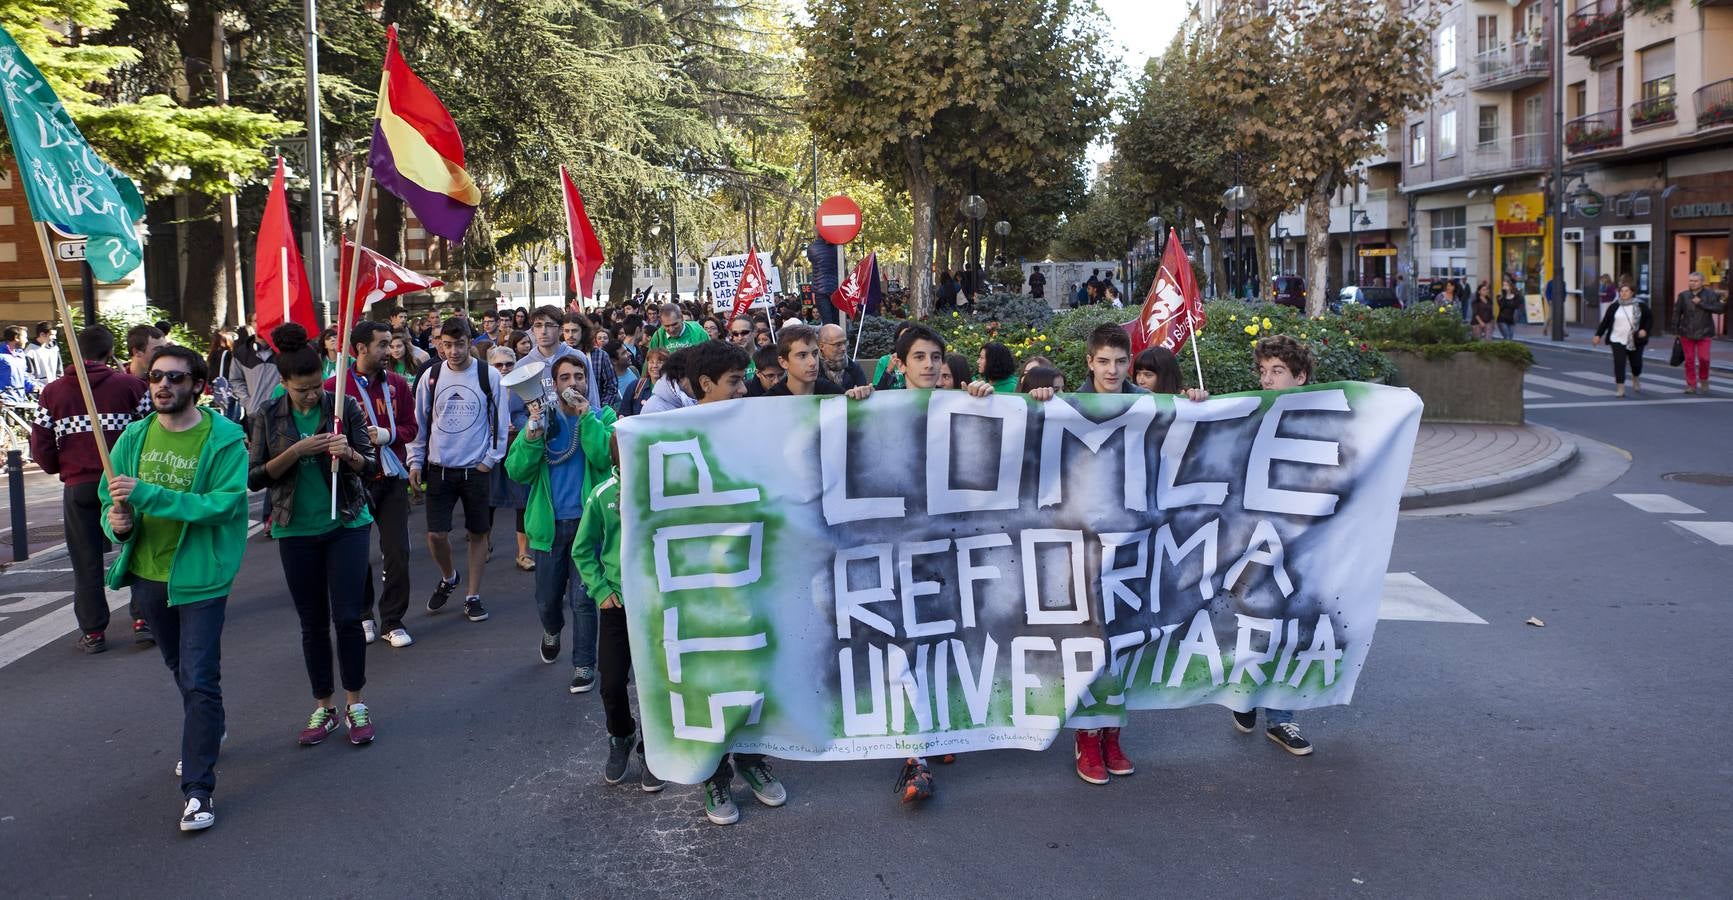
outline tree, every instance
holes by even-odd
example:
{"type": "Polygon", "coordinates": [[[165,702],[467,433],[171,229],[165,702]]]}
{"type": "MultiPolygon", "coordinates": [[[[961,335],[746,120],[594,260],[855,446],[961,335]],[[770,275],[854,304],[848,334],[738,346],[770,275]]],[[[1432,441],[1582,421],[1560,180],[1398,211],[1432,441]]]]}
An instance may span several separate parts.
{"type": "Polygon", "coordinates": [[[1054,0],[814,0],[807,5],[810,22],[796,29],[806,52],[801,65],[807,92],[804,116],[824,147],[853,154],[880,181],[901,186],[913,210],[910,290],[915,315],[924,316],[932,309],[931,273],[939,190],[965,183],[972,172],[986,182],[1021,174],[1039,188],[1063,168],[1054,160],[1070,160],[1073,169],[1107,113],[1108,62],[1097,55],[1094,36],[1101,28],[1094,4],[1054,0]]]}
{"type": "MultiPolygon", "coordinates": [[[[1224,0],[1218,11],[1220,59],[1233,62],[1218,69],[1221,100],[1242,144],[1264,143],[1276,149],[1268,158],[1267,185],[1292,185],[1306,202],[1308,271],[1325,272],[1328,258],[1330,197],[1353,166],[1377,149],[1383,128],[1424,105],[1436,87],[1431,68],[1430,40],[1435,18],[1410,18],[1398,0],[1342,0],[1326,4],[1300,0],[1224,0]]],[[[1308,314],[1324,312],[1325,290],[1312,290],[1308,296],[1308,314]]]]}

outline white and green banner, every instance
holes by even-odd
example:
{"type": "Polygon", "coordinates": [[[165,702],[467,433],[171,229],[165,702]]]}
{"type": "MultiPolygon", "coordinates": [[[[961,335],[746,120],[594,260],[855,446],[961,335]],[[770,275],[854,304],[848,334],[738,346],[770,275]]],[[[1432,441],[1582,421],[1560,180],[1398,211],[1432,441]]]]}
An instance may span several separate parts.
{"type": "Polygon", "coordinates": [[[1064,728],[1119,725],[1129,711],[1205,704],[1293,709],[1348,703],[1370,645],[1422,403],[1407,389],[1339,382],[1287,392],[1220,396],[1203,403],[1156,395],[1066,395],[1044,404],[1016,394],[974,398],[961,391],[885,391],[868,398],[752,398],[621,421],[623,586],[644,738],[651,769],[669,780],[696,784],[732,749],[791,759],[855,759],[1049,745],[1064,728]]]}

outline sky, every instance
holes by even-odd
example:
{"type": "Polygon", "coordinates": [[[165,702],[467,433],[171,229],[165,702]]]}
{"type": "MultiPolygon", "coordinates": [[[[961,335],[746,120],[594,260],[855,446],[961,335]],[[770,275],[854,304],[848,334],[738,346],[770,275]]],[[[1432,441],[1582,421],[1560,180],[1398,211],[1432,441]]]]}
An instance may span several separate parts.
{"type": "MultiPolygon", "coordinates": [[[[1108,47],[1124,57],[1119,72],[1121,84],[1128,84],[1141,74],[1144,62],[1163,51],[1180,27],[1192,4],[1190,0],[1096,0],[1109,21],[1108,47]]],[[[1093,179],[1095,166],[1111,157],[1111,141],[1103,141],[1092,146],[1089,153],[1090,175],[1093,179]]]]}

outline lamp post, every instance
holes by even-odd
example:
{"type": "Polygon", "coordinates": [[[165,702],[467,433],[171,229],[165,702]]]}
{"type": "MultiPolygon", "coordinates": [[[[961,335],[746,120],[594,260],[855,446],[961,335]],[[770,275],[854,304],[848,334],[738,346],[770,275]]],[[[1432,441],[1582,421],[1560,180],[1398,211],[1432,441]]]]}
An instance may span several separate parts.
{"type": "Polygon", "coordinates": [[[1356,240],[1356,224],[1363,226],[1370,226],[1371,222],[1363,210],[1357,210],[1355,205],[1358,198],[1352,198],[1348,210],[1348,222],[1350,234],[1349,250],[1350,258],[1349,262],[1352,279],[1351,286],[1358,287],[1360,283],[1360,270],[1358,250],[1356,240]]]}
{"type": "Polygon", "coordinates": [[[1543,285],[1543,296],[1551,303],[1551,339],[1558,342],[1565,339],[1564,307],[1565,293],[1562,276],[1563,228],[1565,193],[1563,166],[1564,141],[1564,64],[1566,31],[1564,0],[1554,0],[1553,66],[1552,77],[1555,134],[1552,139],[1552,167],[1548,193],[1553,217],[1551,236],[1552,248],[1549,284],[1557,284],[1559,297],[1555,298],[1548,296],[1547,285],[1543,285]]]}
{"type": "MultiPolygon", "coordinates": [[[[1250,187],[1237,183],[1225,191],[1222,196],[1223,206],[1235,212],[1235,225],[1234,266],[1230,278],[1230,290],[1234,296],[1238,297],[1244,274],[1242,213],[1254,203],[1254,195],[1250,187]]],[[[1236,183],[1238,179],[1238,163],[1236,159],[1235,171],[1236,183]]]]}
{"type": "Polygon", "coordinates": [[[1290,231],[1284,226],[1277,225],[1276,232],[1278,257],[1277,264],[1277,275],[1287,274],[1285,270],[1285,241],[1290,235],[1290,231]]]}
{"type": "Polygon", "coordinates": [[[972,303],[978,289],[978,281],[980,274],[980,225],[986,214],[987,208],[986,202],[980,195],[972,193],[963,198],[959,205],[960,212],[971,221],[969,259],[965,262],[970,268],[969,276],[965,281],[969,298],[972,303]]]}
{"type": "Polygon", "coordinates": [[[1011,223],[1006,220],[999,220],[993,227],[994,232],[1000,237],[998,258],[1003,259],[1008,263],[1008,249],[1007,242],[1008,236],[1011,230],[1011,223]]]}

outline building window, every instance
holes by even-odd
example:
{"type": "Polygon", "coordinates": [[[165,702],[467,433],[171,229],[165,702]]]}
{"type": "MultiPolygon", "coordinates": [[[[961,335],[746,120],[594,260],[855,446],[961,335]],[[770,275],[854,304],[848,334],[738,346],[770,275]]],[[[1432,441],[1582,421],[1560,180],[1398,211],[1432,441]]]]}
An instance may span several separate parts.
{"type": "Polygon", "coordinates": [[[1455,70],[1457,66],[1457,58],[1456,35],[1454,25],[1445,25],[1437,32],[1436,43],[1437,48],[1436,61],[1437,66],[1436,71],[1441,75],[1455,70]]]}
{"type": "Polygon", "coordinates": [[[1579,118],[1588,114],[1587,108],[1588,104],[1586,82],[1580,81],[1569,85],[1569,113],[1572,118],[1579,118]]]}
{"type": "Polygon", "coordinates": [[[1653,100],[1673,94],[1675,85],[1674,44],[1669,41],[1642,50],[1640,55],[1642,84],[1641,100],[1653,100]]]}
{"type": "Polygon", "coordinates": [[[1498,17],[1494,15],[1478,15],[1476,19],[1476,55],[1483,55],[1499,49],[1498,30],[1498,17]]]}
{"type": "Polygon", "coordinates": [[[1496,145],[1499,138],[1499,124],[1498,107],[1494,105],[1482,105],[1478,109],[1477,144],[1483,147],[1496,145]]]}
{"type": "Polygon", "coordinates": [[[1455,110],[1443,110],[1438,117],[1438,155],[1440,159],[1452,157],[1456,154],[1458,142],[1457,137],[1457,114],[1455,110]]]}
{"type": "Polygon", "coordinates": [[[1416,166],[1425,164],[1427,160],[1426,133],[1424,123],[1409,126],[1410,164],[1416,166]]]}
{"type": "Polygon", "coordinates": [[[1436,210],[1430,212],[1430,228],[1431,248],[1436,250],[1447,249],[1466,249],[1467,226],[1466,207],[1454,207],[1436,210]]]}

